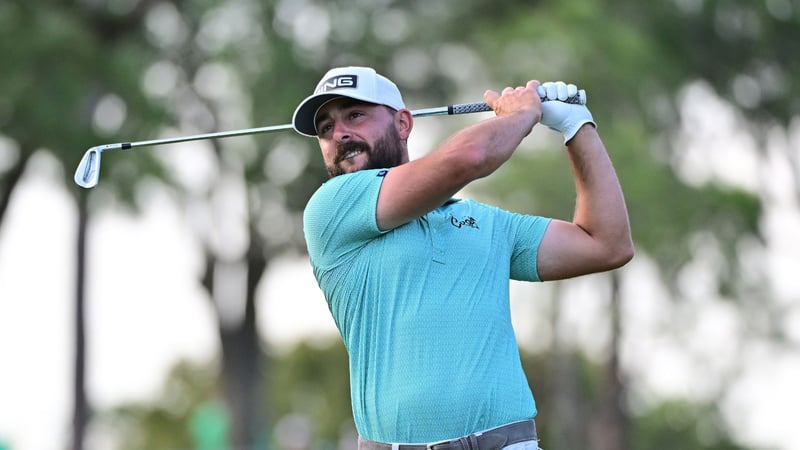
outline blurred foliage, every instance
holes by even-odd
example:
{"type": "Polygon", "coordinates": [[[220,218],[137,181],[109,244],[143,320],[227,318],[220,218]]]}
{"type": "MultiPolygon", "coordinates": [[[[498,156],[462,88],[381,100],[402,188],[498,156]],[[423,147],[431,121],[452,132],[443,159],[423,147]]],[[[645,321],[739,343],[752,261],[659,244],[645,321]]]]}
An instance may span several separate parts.
{"type": "Polygon", "coordinates": [[[742,446],[735,444],[730,438],[724,422],[713,405],[697,404],[682,400],[668,400],[637,416],[634,424],[631,439],[634,444],[632,448],[643,449],[678,450],[744,450],[742,446]]]}
{"type": "Polygon", "coordinates": [[[333,341],[323,346],[301,343],[290,352],[272,356],[272,370],[268,387],[265,391],[270,394],[264,400],[275,419],[292,414],[300,414],[307,417],[313,425],[314,433],[318,439],[335,442],[339,437],[343,427],[353,421],[350,403],[349,371],[347,353],[341,341],[333,341]]]}
{"type": "MultiPolygon", "coordinates": [[[[153,402],[128,404],[100,413],[97,420],[117,444],[116,450],[197,449],[213,448],[220,433],[225,433],[229,419],[221,408],[220,373],[217,363],[200,364],[185,362],[178,362],[169,375],[159,395],[153,402]]],[[[262,380],[264,396],[258,400],[271,415],[273,425],[283,418],[295,415],[307,418],[312,425],[312,439],[319,444],[337,442],[343,430],[353,429],[350,405],[348,365],[346,351],[340,341],[333,341],[323,345],[302,343],[291,351],[273,352],[262,357],[270,359],[269,365],[275,369],[262,380]]],[[[276,445],[272,429],[259,444],[253,444],[253,448],[262,448],[276,445]]]]}
{"type": "MultiPolygon", "coordinates": [[[[163,109],[144,94],[140,88],[143,72],[157,57],[156,50],[149,46],[142,32],[143,15],[147,12],[147,4],[143,2],[123,16],[111,14],[102,7],[56,1],[34,2],[10,0],[0,3],[0,52],[4,67],[0,74],[0,134],[13,139],[19,151],[10,157],[12,170],[17,165],[21,171],[34,152],[45,149],[65,167],[63,184],[76,194],[81,191],[72,181],[72,173],[85,150],[99,143],[124,141],[123,136],[150,135],[170,120],[163,109]]],[[[132,200],[134,181],[138,174],[147,173],[163,176],[158,163],[147,155],[130,159],[105,158],[103,165],[105,187],[113,190],[120,198],[132,200]]],[[[0,195],[9,196],[15,184],[3,176],[4,188],[0,195]]]]}
{"type": "MultiPolygon", "coordinates": [[[[270,356],[275,370],[267,383],[269,396],[261,400],[277,420],[294,415],[305,418],[311,425],[310,448],[317,449],[335,448],[342,434],[353,431],[349,395],[349,381],[345,349],[338,340],[325,345],[301,343],[289,351],[281,351],[270,356]]],[[[143,450],[204,448],[193,443],[190,436],[192,417],[215,396],[213,392],[215,370],[187,363],[178,363],[165,384],[162,397],[153,405],[125,406],[101,414],[100,419],[115,436],[119,443],[118,450],[143,450]]],[[[682,399],[667,400],[638,412],[634,418],[630,437],[631,449],[738,450],[744,449],[727,438],[729,432],[713,406],[682,399]]],[[[579,410],[588,422],[604,398],[604,367],[577,353],[574,358],[579,361],[577,391],[580,401],[579,410]]],[[[549,353],[522,353],[523,365],[529,376],[531,387],[539,404],[554,404],[559,393],[550,389],[555,380],[548,378],[554,358],[549,353]]],[[[546,449],[564,448],[558,437],[548,433],[548,429],[540,429],[541,446],[546,449]]],[[[268,448],[282,448],[275,438],[276,430],[272,429],[266,438],[268,448]]],[[[587,441],[591,440],[587,428],[573,431],[587,441]]],[[[538,422],[548,420],[549,407],[539,412],[538,422]]]]}
{"type": "Polygon", "coordinates": [[[192,422],[195,413],[218,398],[218,372],[211,364],[207,366],[183,361],[176,363],[165,381],[160,393],[152,402],[124,404],[110,411],[100,413],[96,421],[112,435],[118,450],[171,449],[202,449],[200,445],[195,446],[193,441],[192,422]]]}
{"type": "MultiPolygon", "coordinates": [[[[486,88],[499,89],[531,79],[572,81],[589,92],[589,104],[619,173],[629,207],[636,248],[655,259],[669,288],[696,254],[698,240],[709,241],[725,256],[715,268],[720,292],[740,302],[759,300],[758,314],[771,314],[762,297],[742,288],[740,244],[746,239],[760,239],[763,204],[758,194],[712,181],[699,185],[687,183],[676,166],[681,150],[677,132],[694,132],[692,125],[680,122],[686,86],[702,80],[742,118],[742,127],[762,140],[769,125],[788,126],[800,111],[800,61],[800,4],[795,0],[670,0],[656,3],[631,0],[510,0],[377,0],[162,0],[6,0],[0,3],[0,139],[0,221],[31,156],[43,150],[64,167],[59,182],[76,195],[88,196],[91,207],[141,207],[155,188],[166,188],[192,219],[209,265],[243,261],[259,273],[249,273],[250,323],[254,323],[253,291],[268,264],[278,253],[303,251],[301,208],[326,175],[314,140],[280,134],[208,142],[191,147],[195,155],[176,162],[177,149],[137,150],[135,154],[111,153],[104,157],[100,185],[88,193],[72,184],[72,172],[86,148],[101,143],[150,139],[166,134],[183,134],[288,122],[298,101],[309,94],[321,74],[332,65],[367,64],[397,81],[410,108],[478,100],[486,88]],[[222,233],[231,217],[244,236],[222,233]],[[245,211],[224,209],[238,204],[239,198],[245,211]],[[211,167],[197,177],[204,160],[211,167]]],[[[340,345],[325,349],[303,346],[288,355],[270,355],[262,400],[270,425],[293,412],[311,417],[320,440],[334,441],[349,418],[346,358],[340,345]]],[[[165,386],[164,396],[151,404],[122,406],[107,422],[122,438],[123,448],[190,448],[192,412],[225,400],[219,382],[239,383],[226,369],[178,365],[165,386]]],[[[566,159],[555,141],[532,148],[528,142],[498,174],[476,185],[476,194],[517,210],[563,218],[571,217],[574,195],[566,159]]],[[[684,448],[734,448],[707,429],[718,426],[707,406],[677,403],[641,413],[630,437],[642,448],[669,448],[676,438],[684,448]],[[692,423],[675,421],[675,414],[697,418],[692,423]]],[[[588,416],[605,385],[589,363],[579,358],[576,377],[588,416]]],[[[538,401],[548,404],[559,394],[537,387],[548,370],[528,362],[538,401]]],[[[463,123],[455,118],[437,123],[430,140],[440,139],[463,123]]],[[[230,344],[223,352],[241,353],[239,361],[262,357],[230,344]]],[[[213,298],[213,267],[202,280],[213,298]]],[[[256,329],[241,330],[253,344],[256,329]]],[[[752,321],[773,330],[772,321],[752,321]]]]}

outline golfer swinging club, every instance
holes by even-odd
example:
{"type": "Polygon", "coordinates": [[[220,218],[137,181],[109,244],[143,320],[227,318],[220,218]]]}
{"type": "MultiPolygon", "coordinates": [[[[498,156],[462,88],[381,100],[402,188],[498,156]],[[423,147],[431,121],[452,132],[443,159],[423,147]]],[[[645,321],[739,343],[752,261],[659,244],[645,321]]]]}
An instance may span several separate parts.
{"type": "Polygon", "coordinates": [[[407,143],[414,122],[395,84],[368,67],[343,67],[330,70],[293,114],[293,127],[302,134],[317,137],[330,178],[311,197],[304,212],[304,231],[313,270],[349,354],[352,408],[361,450],[536,449],[538,440],[533,418],[538,412],[522,366],[510,316],[509,280],[543,281],[561,279],[618,268],[633,258],[633,248],[625,203],[615,171],[586,106],[563,101],[578,91],[573,84],[528,82],[526,86],[485,92],[484,99],[496,115],[458,131],[426,156],[410,162],[407,143]],[[520,143],[538,122],[563,134],[577,192],[573,222],[508,212],[482,203],[451,197],[472,181],[489,175],[509,160],[520,143]]]}

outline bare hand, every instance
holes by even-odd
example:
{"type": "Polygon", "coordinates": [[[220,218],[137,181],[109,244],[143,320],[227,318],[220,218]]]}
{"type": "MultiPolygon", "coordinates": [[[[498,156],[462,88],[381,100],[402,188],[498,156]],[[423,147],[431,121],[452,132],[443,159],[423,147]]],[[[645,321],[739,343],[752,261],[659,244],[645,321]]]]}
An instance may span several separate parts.
{"type": "Polygon", "coordinates": [[[537,91],[539,84],[538,80],[530,80],[524,88],[520,86],[515,88],[507,87],[500,93],[492,90],[487,90],[484,95],[484,101],[493,109],[497,116],[501,116],[522,113],[533,114],[536,123],[540,120],[542,112],[541,100],[537,91]]]}

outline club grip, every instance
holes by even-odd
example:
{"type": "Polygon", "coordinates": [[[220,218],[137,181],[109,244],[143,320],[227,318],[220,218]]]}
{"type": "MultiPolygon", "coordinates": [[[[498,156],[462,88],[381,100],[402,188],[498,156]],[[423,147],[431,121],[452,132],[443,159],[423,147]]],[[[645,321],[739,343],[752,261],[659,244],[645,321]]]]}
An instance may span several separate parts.
{"type": "Polygon", "coordinates": [[[481,112],[491,111],[491,108],[484,102],[474,102],[472,103],[457,104],[448,106],[448,115],[467,114],[481,112]]]}
{"type": "MultiPolygon", "coordinates": [[[[450,115],[467,114],[491,111],[491,108],[484,102],[473,102],[471,103],[455,104],[447,107],[447,114],[450,115]]],[[[565,103],[576,104],[585,104],[585,91],[581,90],[575,95],[564,100],[565,103]]],[[[543,97],[541,101],[550,101],[543,97]]]]}

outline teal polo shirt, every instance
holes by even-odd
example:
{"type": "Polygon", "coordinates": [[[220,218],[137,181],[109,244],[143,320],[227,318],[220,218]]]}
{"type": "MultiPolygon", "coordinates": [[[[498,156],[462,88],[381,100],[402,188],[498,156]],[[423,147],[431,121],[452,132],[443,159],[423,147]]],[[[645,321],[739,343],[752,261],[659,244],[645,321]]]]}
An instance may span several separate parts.
{"type": "Polygon", "coordinates": [[[537,415],[535,404],[524,373],[511,321],[509,298],[509,279],[539,281],[537,270],[537,251],[550,219],[516,214],[470,200],[452,200],[418,219],[386,232],[379,231],[376,221],[376,204],[386,170],[366,170],[336,177],[323,184],[309,201],[304,213],[304,229],[311,265],[349,354],[352,409],[359,436],[374,441],[394,443],[422,443],[454,438],[537,415]]]}

